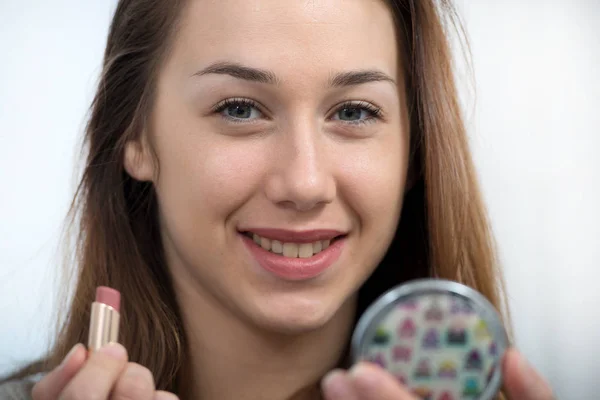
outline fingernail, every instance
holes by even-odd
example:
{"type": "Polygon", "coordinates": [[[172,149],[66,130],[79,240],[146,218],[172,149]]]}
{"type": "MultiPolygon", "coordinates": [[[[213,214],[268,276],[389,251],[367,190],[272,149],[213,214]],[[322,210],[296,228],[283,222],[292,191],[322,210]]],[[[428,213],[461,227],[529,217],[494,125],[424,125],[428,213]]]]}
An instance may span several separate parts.
{"type": "Polygon", "coordinates": [[[127,357],[127,353],[125,349],[121,344],[117,343],[109,343],[100,349],[99,352],[101,353],[120,360],[124,359],[127,357]]]}
{"type": "Polygon", "coordinates": [[[323,392],[327,395],[327,398],[334,399],[351,399],[353,395],[350,381],[346,373],[341,370],[333,370],[324,377],[322,381],[322,388],[323,392]]]}
{"type": "Polygon", "coordinates": [[[67,365],[70,360],[74,354],[81,346],[81,345],[82,344],[78,343],[70,349],[70,350],[67,354],[62,361],[59,366],[59,368],[62,368],[67,365]]]}

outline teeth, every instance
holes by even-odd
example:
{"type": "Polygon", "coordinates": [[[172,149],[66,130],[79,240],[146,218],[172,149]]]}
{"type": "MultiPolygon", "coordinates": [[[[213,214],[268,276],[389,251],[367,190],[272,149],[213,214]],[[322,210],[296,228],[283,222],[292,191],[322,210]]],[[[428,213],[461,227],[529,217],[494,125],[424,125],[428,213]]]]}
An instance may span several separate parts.
{"type": "Polygon", "coordinates": [[[299,245],[298,250],[298,257],[301,258],[308,258],[312,256],[313,254],[313,244],[311,243],[304,243],[299,245]]]}
{"type": "Polygon", "coordinates": [[[261,237],[260,240],[260,244],[262,248],[266,250],[270,250],[271,248],[271,240],[267,239],[268,238],[261,237]]]}
{"type": "Polygon", "coordinates": [[[264,249],[283,256],[293,258],[308,258],[328,248],[331,244],[331,240],[324,240],[311,243],[282,243],[281,241],[265,238],[253,233],[247,233],[246,235],[252,238],[253,241],[264,249]]]}
{"type": "Polygon", "coordinates": [[[292,243],[284,243],[283,246],[283,255],[286,257],[297,258],[298,256],[298,244],[292,243]]]}
{"type": "Polygon", "coordinates": [[[313,244],[313,254],[319,253],[321,250],[322,252],[323,246],[322,247],[323,242],[322,241],[318,241],[314,243],[313,244]]]}
{"type": "Polygon", "coordinates": [[[278,254],[282,254],[283,252],[283,246],[282,242],[275,240],[273,240],[271,244],[271,251],[278,254]]]}

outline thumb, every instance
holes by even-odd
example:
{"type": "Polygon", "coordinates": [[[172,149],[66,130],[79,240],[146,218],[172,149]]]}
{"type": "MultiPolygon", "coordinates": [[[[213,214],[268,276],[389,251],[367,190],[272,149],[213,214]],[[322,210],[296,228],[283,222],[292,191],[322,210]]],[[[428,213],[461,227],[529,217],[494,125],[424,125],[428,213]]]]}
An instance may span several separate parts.
{"type": "Polygon", "coordinates": [[[509,349],[506,353],[503,364],[504,380],[504,386],[510,400],[550,400],[554,399],[551,388],[547,382],[525,359],[521,354],[514,349],[509,349]]]}

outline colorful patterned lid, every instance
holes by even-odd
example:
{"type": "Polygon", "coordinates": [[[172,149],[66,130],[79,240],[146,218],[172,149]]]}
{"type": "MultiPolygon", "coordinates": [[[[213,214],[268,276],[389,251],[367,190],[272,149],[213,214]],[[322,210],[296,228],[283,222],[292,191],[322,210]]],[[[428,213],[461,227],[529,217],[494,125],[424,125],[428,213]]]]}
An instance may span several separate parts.
{"type": "Polygon", "coordinates": [[[379,298],[361,317],[352,338],[353,361],[367,360],[378,364],[395,376],[416,395],[425,400],[491,400],[496,395],[501,384],[501,360],[509,341],[498,313],[485,297],[473,289],[456,282],[434,279],[423,279],[409,282],[389,291],[379,298]]]}

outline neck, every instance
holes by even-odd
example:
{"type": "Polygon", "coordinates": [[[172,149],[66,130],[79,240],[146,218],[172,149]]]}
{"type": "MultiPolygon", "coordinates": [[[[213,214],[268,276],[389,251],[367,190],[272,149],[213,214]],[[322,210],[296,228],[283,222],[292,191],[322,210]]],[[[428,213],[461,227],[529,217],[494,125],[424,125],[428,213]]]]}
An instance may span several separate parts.
{"type": "Polygon", "coordinates": [[[320,381],[323,375],[339,365],[346,349],[354,318],[355,306],[354,298],[345,303],[331,319],[321,328],[307,332],[295,334],[269,332],[240,320],[207,294],[194,291],[181,296],[180,301],[184,319],[188,343],[188,352],[184,376],[188,377],[186,381],[181,383],[180,399],[222,400],[321,400],[320,381]]]}

